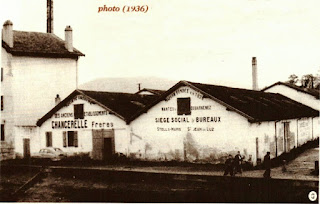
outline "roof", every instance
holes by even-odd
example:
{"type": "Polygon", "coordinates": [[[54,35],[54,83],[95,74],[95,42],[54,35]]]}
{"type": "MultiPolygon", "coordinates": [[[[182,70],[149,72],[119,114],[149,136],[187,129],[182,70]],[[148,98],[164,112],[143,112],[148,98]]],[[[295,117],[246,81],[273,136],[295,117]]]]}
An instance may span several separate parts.
{"type": "Polygon", "coordinates": [[[13,44],[13,48],[10,48],[7,43],[2,40],[2,47],[6,49],[6,51],[14,55],[23,56],[30,56],[51,57],[74,58],[76,58],[80,56],[84,56],[84,54],[74,48],[73,52],[69,52],[65,47],[65,41],[61,39],[52,33],[30,32],[21,31],[17,31],[13,30],[13,38],[14,42],[13,44]]]}
{"type": "Polygon", "coordinates": [[[188,86],[193,89],[202,93],[204,97],[209,98],[225,106],[230,111],[234,111],[246,118],[251,122],[273,121],[307,117],[315,117],[319,115],[318,111],[288,98],[280,94],[271,93],[235,88],[190,82],[186,81],[181,81],[170,89],[153,102],[145,107],[132,117],[130,121],[133,120],[156,104],[163,100],[181,86],[188,86]]]}
{"type": "Polygon", "coordinates": [[[148,104],[155,100],[158,96],[150,95],[140,95],[127,93],[113,92],[90,91],[77,89],[73,92],[65,99],[62,101],[52,109],[37,122],[37,126],[41,126],[43,123],[59,110],[68,104],[68,102],[78,95],[81,95],[85,97],[90,101],[95,104],[97,104],[104,108],[112,114],[114,114],[123,120],[127,122],[133,115],[135,113],[146,106],[148,104]]]}
{"type": "Polygon", "coordinates": [[[262,91],[264,91],[278,85],[283,85],[296,90],[313,96],[318,99],[320,99],[320,90],[315,88],[311,89],[312,88],[304,88],[297,86],[293,84],[282,82],[278,81],[280,82],[277,82],[261,90],[262,91]]]}
{"type": "Polygon", "coordinates": [[[135,93],[138,94],[145,91],[149,92],[155,95],[160,95],[164,93],[165,92],[167,92],[163,90],[159,90],[153,89],[145,88],[143,89],[142,89],[139,91],[135,93]]]}

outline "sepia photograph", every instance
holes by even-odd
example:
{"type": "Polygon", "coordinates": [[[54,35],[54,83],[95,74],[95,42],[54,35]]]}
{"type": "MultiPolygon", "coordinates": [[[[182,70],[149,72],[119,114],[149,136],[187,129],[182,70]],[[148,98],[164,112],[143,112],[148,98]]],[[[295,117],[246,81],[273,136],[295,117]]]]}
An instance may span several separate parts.
{"type": "Polygon", "coordinates": [[[0,0],[1,45],[1,95],[0,188],[0,202],[55,202],[144,203],[319,203],[320,73],[320,2],[316,0],[305,1],[301,0],[170,0],[0,0]]]}

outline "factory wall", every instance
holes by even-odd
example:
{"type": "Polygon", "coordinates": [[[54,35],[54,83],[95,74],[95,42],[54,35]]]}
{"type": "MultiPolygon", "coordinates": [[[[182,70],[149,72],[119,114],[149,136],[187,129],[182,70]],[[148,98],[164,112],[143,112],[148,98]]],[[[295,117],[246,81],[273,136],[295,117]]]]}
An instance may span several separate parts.
{"type": "Polygon", "coordinates": [[[223,162],[229,153],[235,155],[238,151],[245,156],[245,160],[251,161],[255,164],[263,159],[266,152],[270,151],[271,159],[297,146],[297,123],[298,125],[298,137],[300,145],[305,142],[312,139],[312,119],[308,118],[299,120],[295,119],[290,120],[250,123],[248,119],[238,113],[231,111],[224,106],[209,98],[205,98],[201,93],[194,90],[189,87],[181,87],[165,99],[131,122],[131,135],[135,139],[131,139],[129,152],[133,155],[148,160],[184,160],[189,161],[217,163],[223,162]],[[178,98],[190,98],[191,107],[191,111],[190,115],[177,115],[178,98]]]}
{"type": "Polygon", "coordinates": [[[40,126],[40,144],[41,148],[47,147],[47,137],[52,137],[52,141],[50,146],[59,147],[70,155],[74,155],[76,153],[89,153],[89,155],[95,159],[103,159],[103,148],[104,138],[110,138],[112,144],[113,154],[117,153],[128,154],[129,137],[127,124],[121,119],[100,106],[90,101],[81,95],[77,95],[68,103],[40,126]],[[79,105],[83,104],[84,115],[83,119],[75,119],[74,105],[79,105]],[[77,141],[73,143],[68,140],[72,138],[77,141]],[[69,135],[71,132],[76,135],[69,135]],[[53,136],[46,136],[50,134],[53,136]]]}

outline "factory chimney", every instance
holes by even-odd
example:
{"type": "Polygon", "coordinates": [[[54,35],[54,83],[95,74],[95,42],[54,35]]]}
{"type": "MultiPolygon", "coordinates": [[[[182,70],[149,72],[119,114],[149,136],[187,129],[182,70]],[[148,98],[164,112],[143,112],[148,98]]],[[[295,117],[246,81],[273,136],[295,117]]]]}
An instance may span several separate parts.
{"type": "Polygon", "coordinates": [[[258,83],[257,68],[257,64],[256,57],[252,57],[252,89],[254,90],[258,90],[258,83]]]}
{"type": "Polygon", "coordinates": [[[53,33],[53,0],[47,0],[47,33],[53,33]]]}
{"type": "Polygon", "coordinates": [[[69,52],[73,52],[73,42],[72,33],[72,29],[70,25],[68,26],[66,26],[65,31],[65,47],[69,52]]]}
{"type": "Polygon", "coordinates": [[[13,40],[13,23],[9,20],[8,20],[4,22],[2,32],[2,40],[11,48],[13,48],[14,41],[13,40]]]}
{"type": "Polygon", "coordinates": [[[55,100],[55,105],[59,104],[61,102],[61,98],[60,98],[59,94],[57,94],[55,100]]]}

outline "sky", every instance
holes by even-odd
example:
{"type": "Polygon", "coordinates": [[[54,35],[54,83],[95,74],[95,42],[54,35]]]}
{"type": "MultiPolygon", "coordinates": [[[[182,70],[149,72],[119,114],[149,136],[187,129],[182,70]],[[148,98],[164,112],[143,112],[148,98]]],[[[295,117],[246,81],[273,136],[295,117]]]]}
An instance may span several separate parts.
{"type": "MultiPolygon", "coordinates": [[[[176,81],[183,80],[244,88],[252,88],[251,69],[251,57],[257,57],[259,89],[279,81],[286,81],[291,74],[301,76],[305,74],[319,74],[320,66],[320,23],[319,0],[233,0],[95,0],[54,0],[54,33],[64,40],[65,25],[71,25],[73,32],[74,47],[87,55],[79,59],[79,84],[103,77],[158,77],[176,81]],[[121,11],[123,6],[148,5],[148,13],[98,12],[98,7],[105,6],[119,6],[121,11]]],[[[46,32],[46,0],[0,0],[0,22],[10,19],[13,23],[13,30],[46,32]]]]}

